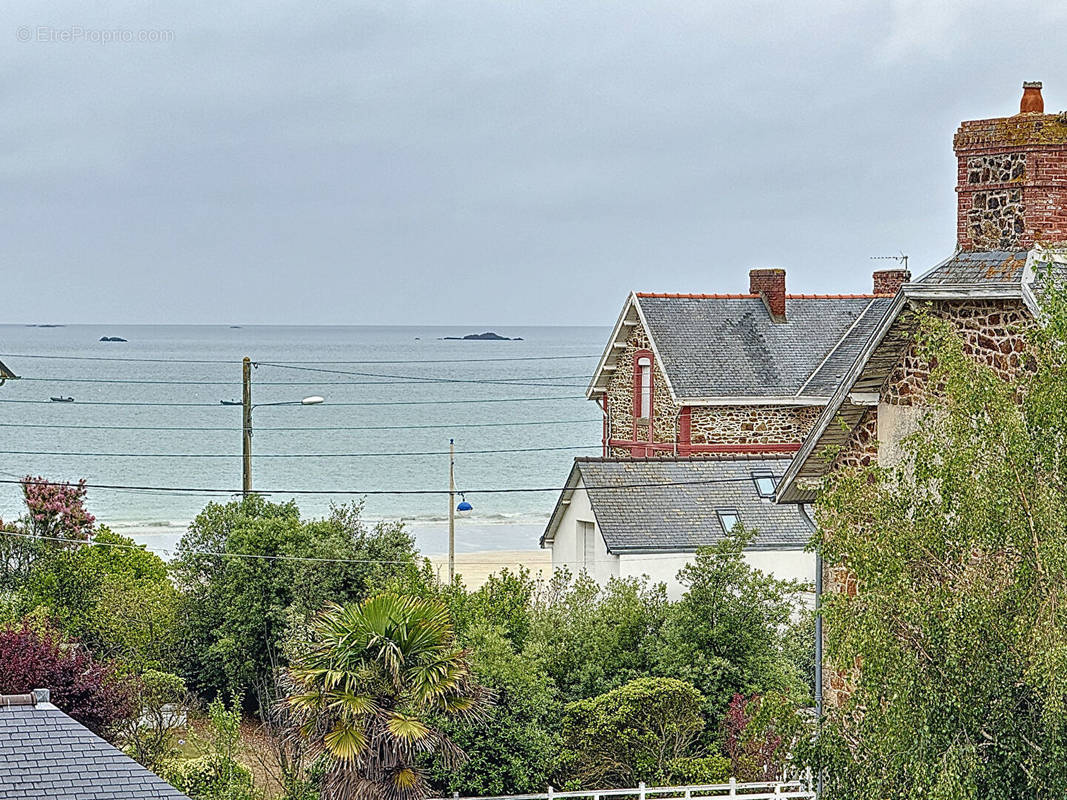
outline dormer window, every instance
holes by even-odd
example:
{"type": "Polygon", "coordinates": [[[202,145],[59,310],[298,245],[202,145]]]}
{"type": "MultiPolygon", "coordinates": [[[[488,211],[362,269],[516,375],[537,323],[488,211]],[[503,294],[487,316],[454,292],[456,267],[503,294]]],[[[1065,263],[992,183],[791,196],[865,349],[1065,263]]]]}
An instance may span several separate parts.
{"type": "Polygon", "coordinates": [[[638,411],[637,416],[641,419],[647,419],[651,417],[652,399],[652,360],[647,355],[637,358],[637,371],[635,377],[638,385],[636,394],[638,398],[638,411]]]}
{"type": "Polygon", "coordinates": [[[720,509],[716,511],[718,518],[724,532],[728,534],[732,532],[737,527],[740,522],[738,512],[733,509],[720,509]]]}
{"type": "Polygon", "coordinates": [[[770,473],[759,473],[752,476],[758,493],[761,498],[770,499],[774,497],[777,481],[770,473]]]}

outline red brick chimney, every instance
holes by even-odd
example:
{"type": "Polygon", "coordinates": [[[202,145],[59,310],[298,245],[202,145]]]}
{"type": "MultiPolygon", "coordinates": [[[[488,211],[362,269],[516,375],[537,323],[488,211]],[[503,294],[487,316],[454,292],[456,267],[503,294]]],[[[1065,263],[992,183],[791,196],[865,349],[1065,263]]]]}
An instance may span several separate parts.
{"type": "Polygon", "coordinates": [[[749,271],[750,285],[749,293],[761,295],[766,305],[774,322],[786,322],[786,308],[785,269],[754,269],[749,271]]]}
{"type": "Polygon", "coordinates": [[[1026,82],[1019,112],[1016,116],[963,122],[954,137],[954,147],[958,160],[958,243],[962,250],[1026,250],[1035,243],[1057,243],[1067,241],[1067,114],[1045,114],[1040,82],[1026,82]]]}
{"type": "Polygon", "coordinates": [[[891,296],[895,296],[903,284],[911,281],[911,274],[910,270],[898,268],[894,269],[879,270],[873,272],[873,293],[876,295],[891,296]]]}

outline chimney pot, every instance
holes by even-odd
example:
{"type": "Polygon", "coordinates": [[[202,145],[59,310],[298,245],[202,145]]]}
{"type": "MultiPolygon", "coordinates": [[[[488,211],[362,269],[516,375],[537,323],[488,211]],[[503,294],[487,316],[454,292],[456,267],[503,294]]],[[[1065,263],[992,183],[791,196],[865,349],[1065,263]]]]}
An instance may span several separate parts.
{"type": "Polygon", "coordinates": [[[895,296],[903,284],[911,281],[911,274],[910,270],[899,268],[894,269],[880,270],[873,272],[873,293],[876,295],[891,296],[895,296]]]}
{"type": "Polygon", "coordinates": [[[1020,114],[1031,113],[1044,113],[1044,104],[1041,92],[1042,88],[1042,82],[1038,81],[1029,81],[1023,83],[1023,95],[1020,102],[1020,114]]]}
{"type": "Polygon", "coordinates": [[[754,269],[749,271],[750,283],[749,294],[759,294],[766,304],[772,318],[776,322],[786,322],[786,293],[785,282],[786,274],[784,269],[754,269]]]}

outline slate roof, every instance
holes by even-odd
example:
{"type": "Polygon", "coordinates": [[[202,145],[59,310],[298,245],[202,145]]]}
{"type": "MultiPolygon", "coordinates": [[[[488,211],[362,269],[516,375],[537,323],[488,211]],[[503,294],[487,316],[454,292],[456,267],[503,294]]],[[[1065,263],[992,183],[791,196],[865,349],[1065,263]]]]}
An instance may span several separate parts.
{"type": "Polygon", "coordinates": [[[186,796],[49,703],[11,705],[6,702],[21,696],[0,697],[0,800],[190,800],[186,796]]]}
{"type": "Polygon", "coordinates": [[[918,279],[915,283],[934,284],[971,284],[1020,282],[1027,261],[1028,251],[996,250],[982,251],[958,252],[933,268],[918,279]]]}
{"type": "Polygon", "coordinates": [[[586,489],[598,525],[610,553],[691,552],[722,540],[724,533],[716,510],[727,509],[736,511],[743,527],[759,531],[748,549],[763,550],[803,550],[814,529],[800,507],[780,505],[760,497],[753,479],[754,474],[768,474],[780,479],[791,459],[732,455],[728,458],[576,458],[569,481],[541,542],[542,546],[552,538],[563,508],[562,500],[575,490],[579,478],[586,489]]]}
{"type": "Polygon", "coordinates": [[[773,322],[764,301],[757,296],[636,295],[650,335],[676,398],[782,397],[786,396],[829,397],[893,298],[862,295],[787,295],[785,322],[773,322]]]}

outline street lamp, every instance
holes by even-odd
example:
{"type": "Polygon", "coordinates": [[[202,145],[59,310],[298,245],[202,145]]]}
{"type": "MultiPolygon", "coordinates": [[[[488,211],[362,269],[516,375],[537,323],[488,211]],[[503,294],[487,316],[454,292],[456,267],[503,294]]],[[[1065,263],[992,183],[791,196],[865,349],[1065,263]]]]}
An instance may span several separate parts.
{"type": "Polygon", "coordinates": [[[243,389],[242,396],[243,418],[243,447],[242,496],[247,498],[252,491],[251,481],[252,457],[252,411],[255,407],[264,406],[303,405],[316,405],[324,402],[324,398],[320,396],[309,396],[300,400],[263,403],[253,404],[251,400],[251,373],[252,363],[249,357],[244,357],[242,364],[242,377],[243,389]]]}
{"type": "Polygon", "coordinates": [[[454,439],[450,439],[449,460],[449,529],[448,552],[449,578],[450,583],[454,580],[455,572],[455,518],[457,514],[462,517],[469,516],[474,507],[470,504],[460,492],[461,502],[457,505],[455,501],[456,490],[455,481],[455,458],[454,439]]]}

